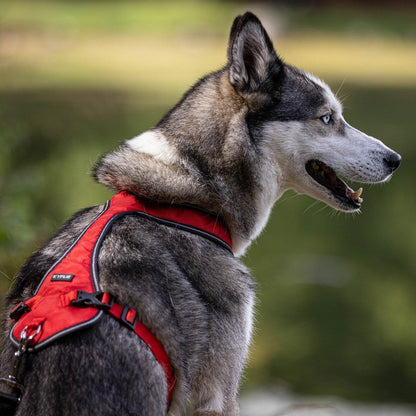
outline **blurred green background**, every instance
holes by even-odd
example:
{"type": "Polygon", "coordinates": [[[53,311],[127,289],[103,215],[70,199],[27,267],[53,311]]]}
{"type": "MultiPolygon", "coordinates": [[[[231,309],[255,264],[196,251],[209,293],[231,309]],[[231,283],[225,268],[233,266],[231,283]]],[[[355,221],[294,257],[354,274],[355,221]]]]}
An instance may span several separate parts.
{"type": "Polygon", "coordinates": [[[342,215],[309,198],[288,193],[277,204],[268,227],[244,258],[258,283],[257,327],[243,389],[252,389],[261,386],[283,386],[302,394],[333,395],[360,400],[416,402],[416,234],[415,155],[414,133],[416,94],[416,9],[410,3],[363,6],[366,2],[286,2],[144,1],[0,1],[0,295],[2,299],[22,261],[49,238],[75,210],[104,201],[112,194],[90,178],[90,170],[99,155],[154,125],[196,79],[224,64],[228,31],[235,15],[250,9],[259,15],[272,36],[277,51],[286,61],[324,78],[344,101],[345,118],[359,129],[379,138],[404,156],[402,165],[389,184],[364,187],[362,215],[342,215]]]}

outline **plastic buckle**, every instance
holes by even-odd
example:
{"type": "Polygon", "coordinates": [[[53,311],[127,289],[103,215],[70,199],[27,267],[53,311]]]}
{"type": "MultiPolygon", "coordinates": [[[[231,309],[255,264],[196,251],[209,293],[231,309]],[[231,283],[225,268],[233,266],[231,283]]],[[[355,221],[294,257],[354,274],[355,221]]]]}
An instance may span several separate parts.
{"type": "Polygon", "coordinates": [[[126,305],[123,309],[122,314],[120,318],[121,322],[132,330],[134,330],[139,320],[139,316],[136,310],[131,308],[127,306],[126,305]],[[134,313],[134,317],[131,317],[131,313],[134,313]]]}
{"type": "Polygon", "coordinates": [[[24,303],[25,302],[21,302],[13,308],[9,315],[12,320],[17,320],[25,313],[29,312],[30,310],[29,306],[24,303]]]}
{"type": "Polygon", "coordinates": [[[112,296],[106,293],[100,292],[95,292],[91,293],[78,290],[77,293],[77,298],[70,302],[71,306],[81,307],[94,307],[98,309],[105,310],[109,310],[112,306],[114,301],[112,296]]]}

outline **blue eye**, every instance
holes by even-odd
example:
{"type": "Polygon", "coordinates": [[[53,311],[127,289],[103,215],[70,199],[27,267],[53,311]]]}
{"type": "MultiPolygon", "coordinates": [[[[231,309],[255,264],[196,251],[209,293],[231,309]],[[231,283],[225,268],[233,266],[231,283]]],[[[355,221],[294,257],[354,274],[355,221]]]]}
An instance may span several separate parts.
{"type": "Polygon", "coordinates": [[[333,121],[332,116],[332,114],[327,114],[321,117],[320,118],[323,123],[327,125],[331,123],[333,121]]]}

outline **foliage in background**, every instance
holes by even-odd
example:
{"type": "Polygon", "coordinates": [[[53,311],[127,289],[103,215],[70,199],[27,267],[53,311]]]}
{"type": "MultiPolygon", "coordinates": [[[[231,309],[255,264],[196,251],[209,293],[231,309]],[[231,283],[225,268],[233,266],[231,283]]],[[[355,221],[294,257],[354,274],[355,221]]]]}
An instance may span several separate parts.
{"type": "MultiPolygon", "coordinates": [[[[343,83],[345,74],[356,71],[353,78],[347,78],[339,93],[344,98],[346,118],[355,126],[381,139],[404,156],[403,164],[390,184],[374,187],[364,186],[363,214],[354,217],[336,213],[311,199],[289,193],[276,205],[270,224],[245,258],[258,283],[257,325],[245,388],[261,385],[283,385],[308,394],[338,395],[358,399],[396,400],[413,401],[416,388],[416,255],[415,181],[414,108],[416,94],[415,55],[414,12],[370,11],[355,9],[274,8],[260,9],[274,33],[276,47],[290,63],[317,71],[317,75],[328,77],[335,91],[343,83]]],[[[186,88],[205,72],[216,69],[225,62],[226,36],[234,14],[244,12],[248,7],[226,2],[68,2],[0,1],[0,289],[2,297],[24,258],[46,241],[75,210],[104,201],[112,194],[92,181],[88,173],[99,155],[155,124],[186,88]]]]}

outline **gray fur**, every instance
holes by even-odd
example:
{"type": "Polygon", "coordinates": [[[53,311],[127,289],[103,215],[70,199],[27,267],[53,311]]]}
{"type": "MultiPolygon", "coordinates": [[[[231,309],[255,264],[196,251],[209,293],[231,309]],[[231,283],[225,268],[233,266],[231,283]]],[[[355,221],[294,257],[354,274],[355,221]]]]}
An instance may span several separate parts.
{"type": "MultiPolygon", "coordinates": [[[[118,149],[102,157],[94,169],[95,179],[116,191],[124,190],[158,202],[194,205],[224,220],[231,234],[235,256],[241,255],[265,226],[273,204],[285,190],[291,188],[308,193],[340,209],[345,208],[325,195],[329,192],[308,177],[304,167],[294,165],[292,158],[303,152],[294,129],[304,135],[327,137],[329,127],[321,125],[321,111],[339,111],[338,106],[323,83],[286,64],[278,57],[264,28],[254,15],[248,13],[235,19],[231,32],[226,66],[199,81],[154,129],[121,145],[118,149]]],[[[192,403],[195,416],[235,416],[239,414],[236,397],[250,341],[255,288],[249,274],[239,259],[217,244],[200,236],[159,224],[135,215],[129,215],[117,221],[104,241],[99,256],[99,275],[102,289],[111,292],[119,301],[138,310],[142,322],[149,327],[166,349],[178,379],[169,413],[179,416],[188,403],[192,403]]],[[[112,415],[161,416],[166,414],[166,381],[163,371],[137,337],[109,316],[105,317],[94,327],[62,339],[40,352],[27,355],[19,377],[27,389],[17,414],[27,416],[112,415]]],[[[16,303],[32,295],[43,274],[71,244],[100,208],[94,207],[75,215],[45,247],[31,257],[18,275],[6,302],[6,315],[16,303]]],[[[374,182],[386,179],[398,164],[396,154],[372,138],[370,153],[375,172],[363,171],[362,178],[374,182]]],[[[13,350],[6,337],[12,323],[5,317],[1,375],[7,375],[13,350]]],[[[358,134],[337,115],[337,135],[358,134]]]]}

